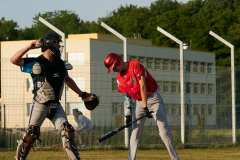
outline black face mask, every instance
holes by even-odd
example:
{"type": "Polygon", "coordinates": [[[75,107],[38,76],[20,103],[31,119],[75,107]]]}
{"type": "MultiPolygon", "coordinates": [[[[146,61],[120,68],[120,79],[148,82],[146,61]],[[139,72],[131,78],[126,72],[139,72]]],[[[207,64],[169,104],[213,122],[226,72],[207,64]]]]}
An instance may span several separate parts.
{"type": "Polygon", "coordinates": [[[50,43],[49,42],[46,46],[45,42],[43,46],[41,46],[42,52],[46,51],[48,48],[50,50],[55,58],[61,58],[61,53],[60,49],[58,49],[50,43]]]}
{"type": "Polygon", "coordinates": [[[61,54],[60,50],[55,47],[54,46],[50,44],[51,45],[46,45],[49,47],[47,47],[52,53],[55,58],[59,58],[60,59],[61,58],[61,54]]]}

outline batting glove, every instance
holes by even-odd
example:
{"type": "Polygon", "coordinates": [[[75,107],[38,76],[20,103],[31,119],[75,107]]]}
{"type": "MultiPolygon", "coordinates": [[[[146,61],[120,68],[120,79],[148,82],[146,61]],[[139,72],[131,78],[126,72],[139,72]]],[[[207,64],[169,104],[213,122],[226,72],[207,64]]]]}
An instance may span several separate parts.
{"type": "Polygon", "coordinates": [[[142,108],[144,109],[145,113],[148,118],[153,118],[150,112],[149,113],[149,109],[146,107],[142,108]]]}
{"type": "Polygon", "coordinates": [[[132,123],[132,115],[128,115],[124,117],[126,117],[126,123],[128,126],[129,127],[133,124],[129,124],[131,121],[132,123]]]}

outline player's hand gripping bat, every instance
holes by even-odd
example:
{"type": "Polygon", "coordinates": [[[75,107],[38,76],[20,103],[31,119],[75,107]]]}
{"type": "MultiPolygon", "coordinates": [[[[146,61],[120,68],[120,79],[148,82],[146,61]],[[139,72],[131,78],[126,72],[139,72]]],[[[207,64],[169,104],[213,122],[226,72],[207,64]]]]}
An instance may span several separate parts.
{"type": "MultiPolygon", "coordinates": [[[[119,132],[133,123],[134,123],[139,120],[147,116],[145,115],[144,115],[140,117],[134,121],[130,122],[130,123],[115,129],[116,130],[113,130],[98,138],[98,141],[101,142],[111,137],[119,132]]],[[[152,111],[149,113],[153,113],[153,111],[152,111]]]]}

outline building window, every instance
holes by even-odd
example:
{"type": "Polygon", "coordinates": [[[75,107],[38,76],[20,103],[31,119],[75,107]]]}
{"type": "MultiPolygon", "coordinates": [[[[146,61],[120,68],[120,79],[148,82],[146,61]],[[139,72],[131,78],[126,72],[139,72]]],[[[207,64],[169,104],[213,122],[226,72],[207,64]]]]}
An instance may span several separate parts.
{"type": "Polygon", "coordinates": [[[170,113],[169,104],[165,104],[165,107],[166,115],[170,115],[170,113]]]}
{"type": "MultiPolygon", "coordinates": [[[[72,77],[73,80],[80,89],[83,90],[85,89],[85,78],[83,77],[72,77]]],[[[68,90],[70,90],[72,89],[68,87],[68,90]]]]}
{"type": "Polygon", "coordinates": [[[67,54],[68,58],[68,62],[72,65],[84,65],[84,52],[70,52],[68,53],[67,54]]]}
{"type": "Polygon", "coordinates": [[[30,79],[27,79],[27,91],[32,91],[34,89],[33,84],[32,78],[28,78],[30,79]]]}
{"type": "Polygon", "coordinates": [[[177,83],[176,82],[172,82],[172,93],[176,93],[177,91],[177,87],[176,89],[177,83]]]}
{"type": "Polygon", "coordinates": [[[147,58],[148,61],[147,66],[148,69],[152,69],[153,59],[151,58],[147,58]]]}
{"type": "Polygon", "coordinates": [[[32,107],[32,103],[27,103],[27,115],[28,117],[31,113],[32,107]]]}
{"type": "Polygon", "coordinates": [[[168,93],[169,91],[169,82],[165,81],[164,84],[164,93],[168,93]]]}
{"type": "Polygon", "coordinates": [[[191,113],[191,105],[189,104],[187,104],[187,115],[190,115],[191,113]]]}
{"type": "Polygon", "coordinates": [[[118,91],[118,84],[116,78],[112,78],[112,91],[118,91]]]}
{"type": "Polygon", "coordinates": [[[206,108],[203,104],[201,107],[201,115],[206,115],[206,108]]]}
{"type": "Polygon", "coordinates": [[[112,106],[112,114],[115,115],[120,115],[121,105],[121,103],[117,102],[118,103],[113,103],[112,106]]]}
{"type": "Polygon", "coordinates": [[[198,105],[194,105],[194,115],[199,115],[199,106],[198,105]]]}
{"type": "Polygon", "coordinates": [[[208,73],[212,73],[212,64],[210,63],[208,63],[208,73]]]}
{"type": "Polygon", "coordinates": [[[168,63],[169,60],[168,59],[164,59],[163,61],[164,65],[163,63],[164,66],[163,67],[164,70],[168,70],[168,65],[169,61],[168,63]]]}
{"type": "Polygon", "coordinates": [[[161,93],[161,85],[162,87],[161,83],[163,82],[159,81],[157,83],[159,92],[161,93]]]}
{"type": "Polygon", "coordinates": [[[206,92],[206,88],[205,84],[201,84],[201,94],[205,94],[206,92]]]}
{"type": "Polygon", "coordinates": [[[212,114],[213,110],[213,105],[209,105],[208,108],[208,115],[212,115],[213,113],[212,114]]]}
{"type": "Polygon", "coordinates": [[[143,57],[139,57],[139,62],[144,65],[145,64],[144,61],[145,63],[145,58],[143,57]]]}
{"type": "Polygon", "coordinates": [[[198,83],[194,83],[194,93],[197,94],[199,93],[199,84],[198,83]]]}
{"type": "Polygon", "coordinates": [[[172,109],[172,115],[177,115],[178,113],[177,114],[178,109],[178,105],[177,104],[173,104],[172,109]]]}
{"type": "Polygon", "coordinates": [[[195,73],[198,72],[198,69],[197,66],[198,68],[197,64],[199,63],[195,62],[194,63],[194,71],[195,73]]]}
{"type": "Polygon", "coordinates": [[[161,68],[161,59],[159,58],[155,58],[155,68],[156,70],[160,70],[161,68]]]}
{"type": "Polygon", "coordinates": [[[85,112],[85,107],[84,102],[71,102],[73,103],[69,102],[71,103],[67,103],[68,105],[67,106],[68,110],[67,108],[68,113],[66,114],[71,115],[73,115],[73,109],[77,108],[77,109],[83,113],[84,116],[85,112]]]}
{"type": "Polygon", "coordinates": [[[212,84],[208,84],[208,94],[213,94],[213,85],[212,84]]]}
{"type": "Polygon", "coordinates": [[[137,58],[136,56],[130,56],[130,61],[134,61],[138,59],[137,58]]]}
{"type": "Polygon", "coordinates": [[[186,72],[190,72],[190,61],[187,61],[186,64],[186,72]]]}
{"type": "Polygon", "coordinates": [[[204,63],[202,61],[200,67],[201,69],[201,73],[204,73],[205,71],[204,67],[204,63]]]}
{"type": "Polygon", "coordinates": [[[191,85],[188,81],[186,84],[187,92],[189,95],[191,92],[191,85]]]}
{"type": "Polygon", "coordinates": [[[176,71],[177,67],[177,61],[176,60],[172,60],[172,70],[175,71],[176,71]]]}

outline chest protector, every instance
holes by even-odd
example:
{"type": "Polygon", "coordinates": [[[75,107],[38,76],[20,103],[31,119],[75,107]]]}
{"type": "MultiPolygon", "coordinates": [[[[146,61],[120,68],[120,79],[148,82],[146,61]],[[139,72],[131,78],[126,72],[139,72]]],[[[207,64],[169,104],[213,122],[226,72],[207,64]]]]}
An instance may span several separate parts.
{"type": "Polygon", "coordinates": [[[37,102],[42,103],[58,103],[61,98],[62,93],[64,84],[65,74],[65,69],[64,62],[60,59],[55,59],[56,64],[54,66],[50,66],[49,67],[48,62],[46,59],[42,54],[41,56],[39,56],[37,60],[41,67],[42,68],[45,79],[45,81],[42,87],[37,90],[34,94],[34,98],[37,102]]]}

